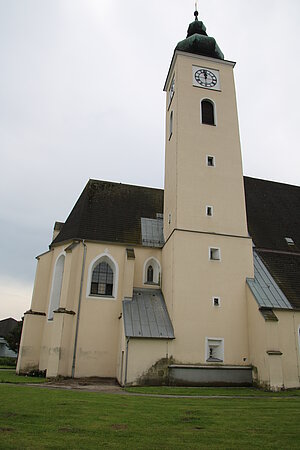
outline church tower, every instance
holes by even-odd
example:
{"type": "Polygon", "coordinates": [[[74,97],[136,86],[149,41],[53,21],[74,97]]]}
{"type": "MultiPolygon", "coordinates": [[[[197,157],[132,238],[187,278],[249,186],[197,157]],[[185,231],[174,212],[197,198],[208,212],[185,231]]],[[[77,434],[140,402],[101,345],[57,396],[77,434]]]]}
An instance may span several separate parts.
{"type": "Polygon", "coordinates": [[[246,278],[253,276],[252,247],[247,228],[237,109],[233,70],[236,63],[226,60],[214,38],[208,36],[204,24],[198,20],[198,11],[195,11],[195,20],[189,25],[187,37],[176,45],[164,88],[167,94],[166,111],[164,226],[163,272],[162,287],[174,327],[175,339],[171,345],[170,353],[178,363],[188,364],[205,363],[240,365],[248,365],[247,319],[246,314],[246,278]]]}

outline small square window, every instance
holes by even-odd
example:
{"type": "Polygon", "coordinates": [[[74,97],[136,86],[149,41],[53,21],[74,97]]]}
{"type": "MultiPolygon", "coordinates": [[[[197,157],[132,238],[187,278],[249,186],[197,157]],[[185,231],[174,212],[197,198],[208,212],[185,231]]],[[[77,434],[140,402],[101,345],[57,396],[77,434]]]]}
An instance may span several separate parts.
{"type": "Polygon", "coordinates": [[[213,207],[211,206],[206,206],[206,215],[211,217],[212,215],[213,217],[213,207]]]}
{"type": "Polygon", "coordinates": [[[215,165],[215,157],[213,156],[208,155],[207,158],[207,166],[210,167],[214,167],[215,165]]]}
{"type": "Polygon", "coordinates": [[[220,249],[218,248],[214,248],[210,247],[209,250],[209,259],[212,260],[219,260],[221,259],[220,254],[220,249]]]}
{"type": "Polygon", "coordinates": [[[220,298],[218,297],[213,297],[213,306],[218,307],[220,307],[220,298]]]}

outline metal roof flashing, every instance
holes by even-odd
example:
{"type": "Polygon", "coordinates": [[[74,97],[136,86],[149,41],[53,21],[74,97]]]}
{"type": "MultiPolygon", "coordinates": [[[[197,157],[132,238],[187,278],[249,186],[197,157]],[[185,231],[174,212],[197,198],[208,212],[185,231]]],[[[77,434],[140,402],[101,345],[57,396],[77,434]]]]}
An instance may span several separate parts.
{"type": "Polygon", "coordinates": [[[256,301],[261,309],[271,309],[275,308],[289,310],[293,310],[292,306],[273,278],[268,270],[264,264],[254,250],[253,254],[254,264],[254,278],[247,278],[246,281],[256,301]]]}
{"type": "Polygon", "coordinates": [[[200,55],[192,53],[190,53],[178,50],[175,49],[172,57],[168,72],[164,86],[163,91],[167,91],[167,87],[169,83],[170,79],[176,60],[177,56],[183,56],[195,58],[213,62],[217,64],[225,65],[229,65],[235,68],[236,62],[228,60],[222,60],[215,58],[200,55]]]}

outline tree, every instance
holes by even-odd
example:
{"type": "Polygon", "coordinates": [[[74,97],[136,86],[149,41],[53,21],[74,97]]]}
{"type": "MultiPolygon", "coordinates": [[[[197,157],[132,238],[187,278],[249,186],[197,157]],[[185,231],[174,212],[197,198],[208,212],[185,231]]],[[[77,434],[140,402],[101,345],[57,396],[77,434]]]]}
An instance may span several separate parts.
{"type": "Polygon", "coordinates": [[[18,322],[14,329],[6,336],[6,340],[7,344],[10,349],[18,354],[19,350],[20,343],[22,331],[24,316],[21,321],[18,321],[18,322]]]}

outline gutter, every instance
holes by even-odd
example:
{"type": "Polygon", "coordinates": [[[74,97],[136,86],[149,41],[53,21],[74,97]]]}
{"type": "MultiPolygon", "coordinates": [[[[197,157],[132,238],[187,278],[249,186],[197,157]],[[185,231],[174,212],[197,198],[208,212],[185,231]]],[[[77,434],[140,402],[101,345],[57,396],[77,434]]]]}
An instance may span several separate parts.
{"type": "Polygon", "coordinates": [[[128,361],[128,355],[129,343],[130,339],[131,338],[127,337],[126,344],[126,351],[125,368],[125,373],[124,384],[125,388],[127,384],[127,377],[128,361]]]}
{"type": "Polygon", "coordinates": [[[78,304],[77,316],[75,333],[75,337],[74,348],[72,366],[72,370],[71,377],[74,378],[75,371],[76,357],[77,350],[78,336],[79,323],[82,295],[83,280],[85,267],[86,257],[87,247],[85,243],[85,240],[81,240],[84,247],[81,276],[80,285],[79,297],[78,304]]]}

